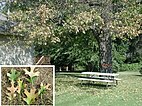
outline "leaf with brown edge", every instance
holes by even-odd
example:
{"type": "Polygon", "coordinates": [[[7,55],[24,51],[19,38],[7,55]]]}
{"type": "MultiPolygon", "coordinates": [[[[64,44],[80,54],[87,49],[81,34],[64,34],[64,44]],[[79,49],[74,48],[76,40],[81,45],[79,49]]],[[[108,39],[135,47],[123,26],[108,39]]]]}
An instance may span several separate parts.
{"type": "Polygon", "coordinates": [[[28,75],[32,78],[36,76],[39,76],[40,72],[34,72],[35,67],[30,67],[30,71],[26,70],[28,69],[22,69],[26,72],[24,73],[28,75]]]}
{"type": "Polygon", "coordinates": [[[11,100],[15,97],[16,97],[16,96],[15,92],[12,96],[11,93],[6,93],[8,99],[11,100]]]}
{"type": "Polygon", "coordinates": [[[28,98],[23,98],[23,99],[28,105],[35,101],[36,97],[37,99],[38,93],[36,93],[36,89],[34,87],[30,89],[30,92],[28,92],[26,88],[24,91],[24,93],[27,97],[28,98]]]}
{"type": "Polygon", "coordinates": [[[47,90],[51,90],[50,86],[52,85],[48,83],[45,87],[46,87],[47,90]]]}
{"type": "Polygon", "coordinates": [[[14,87],[14,81],[11,82],[11,87],[7,87],[7,90],[11,92],[7,93],[6,93],[8,97],[7,98],[11,100],[13,99],[11,98],[13,98],[17,95],[15,93],[17,89],[17,87],[14,87]]]}

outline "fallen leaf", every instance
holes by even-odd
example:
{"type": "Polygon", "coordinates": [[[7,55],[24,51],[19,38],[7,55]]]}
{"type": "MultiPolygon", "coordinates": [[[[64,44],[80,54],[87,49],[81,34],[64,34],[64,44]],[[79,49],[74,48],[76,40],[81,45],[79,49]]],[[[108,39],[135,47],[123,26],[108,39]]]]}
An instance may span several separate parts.
{"type": "Polygon", "coordinates": [[[40,88],[40,90],[38,92],[39,95],[42,94],[47,90],[51,90],[50,86],[51,84],[44,85],[41,81],[40,88]]]}
{"type": "Polygon", "coordinates": [[[32,78],[36,76],[39,76],[40,72],[34,72],[35,67],[30,67],[30,71],[26,70],[28,69],[22,69],[26,72],[24,73],[28,75],[32,78]]]}
{"type": "Polygon", "coordinates": [[[7,87],[7,89],[11,92],[9,93],[14,94],[17,89],[17,87],[14,87],[14,82],[12,80],[11,85],[11,87],[7,87]]]}
{"type": "Polygon", "coordinates": [[[51,90],[50,86],[52,85],[48,83],[45,87],[46,87],[47,90],[51,90]]]}
{"type": "Polygon", "coordinates": [[[11,93],[5,93],[7,94],[7,98],[10,100],[12,100],[15,96],[16,98],[16,94],[11,95],[11,93]]]}
{"type": "Polygon", "coordinates": [[[18,77],[20,74],[20,72],[18,72],[14,69],[12,67],[11,72],[12,73],[7,73],[7,77],[8,76],[10,81],[16,81],[18,77]]]}
{"type": "Polygon", "coordinates": [[[16,93],[17,87],[14,87],[14,81],[11,82],[11,87],[7,87],[7,90],[11,92],[7,93],[6,93],[8,97],[8,99],[12,100],[12,98],[16,96],[15,91],[16,93]]]}
{"type": "Polygon", "coordinates": [[[24,92],[27,97],[27,98],[22,99],[28,104],[31,104],[34,100],[35,102],[35,99],[38,95],[39,94],[34,92],[36,92],[36,90],[33,86],[32,90],[31,88],[29,93],[26,88],[24,91],[24,92]]]}
{"type": "Polygon", "coordinates": [[[23,81],[19,79],[17,82],[18,84],[17,88],[17,92],[20,94],[22,89],[24,89],[23,81]]]}

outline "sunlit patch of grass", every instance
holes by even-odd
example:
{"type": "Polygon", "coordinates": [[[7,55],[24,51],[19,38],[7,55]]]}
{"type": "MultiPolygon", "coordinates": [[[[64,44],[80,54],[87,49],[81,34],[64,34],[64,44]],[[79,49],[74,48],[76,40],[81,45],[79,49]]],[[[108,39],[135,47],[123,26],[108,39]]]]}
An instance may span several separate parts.
{"type": "Polygon", "coordinates": [[[142,76],[139,75],[139,72],[121,72],[119,77],[122,79],[116,87],[112,87],[106,88],[105,86],[97,85],[96,85],[92,83],[88,83],[87,81],[83,81],[83,82],[77,79],[77,77],[69,74],[68,75],[62,74],[56,74],[56,106],[141,106],[142,102],[142,76]]]}

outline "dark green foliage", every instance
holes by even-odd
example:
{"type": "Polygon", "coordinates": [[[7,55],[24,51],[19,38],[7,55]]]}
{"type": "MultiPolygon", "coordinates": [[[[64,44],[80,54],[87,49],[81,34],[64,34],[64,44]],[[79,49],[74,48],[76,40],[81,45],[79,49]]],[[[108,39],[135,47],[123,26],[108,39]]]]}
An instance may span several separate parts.
{"type": "MultiPolygon", "coordinates": [[[[68,33],[67,36],[61,36],[61,42],[51,43],[50,40],[46,42],[46,44],[45,46],[45,42],[41,42],[41,44],[34,43],[36,44],[35,49],[36,50],[35,55],[50,55],[51,57],[51,63],[56,65],[56,67],[59,71],[59,68],[57,68],[61,66],[65,66],[69,65],[69,69],[71,70],[71,67],[74,66],[76,70],[96,71],[98,71],[98,63],[99,59],[98,54],[98,48],[96,39],[93,36],[91,31],[88,31],[84,37],[84,34],[82,33],[77,34],[73,33],[68,33]]],[[[130,52],[130,47],[132,44],[128,41],[124,41],[120,39],[117,39],[113,41],[113,72],[124,71],[139,71],[141,67],[140,63],[133,64],[133,61],[128,60],[130,61],[128,62],[132,64],[127,64],[128,56],[128,55],[130,52]]],[[[133,56],[132,58],[137,59],[140,61],[141,56],[137,57],[138,56],[134,55],[133,56]]],[[[137,48],[141,46],[135,46],[136,50],[141,50],[137,48]]],[[[135,40],[134,39],[133,43],[134,45],[134,40],[136,43],[137,42],[139,41],[135,40]]],[[[137,51],[133,51],[135,55],[137,51]]]]}
{"type": "Polygon", "coordinates": [[[53,43],[46,41],[47,45],[44,45],[45,42],[40,43],[42,44],[38,44],[34,43],[38,46],[35,46],[36,54],[34,55],[50,55],[51,57],[52,64],[54,64],[58,67],[59,66],[73,65],[77,66],[77,68],[81,66],[86,67],[86,69],[91,71],[94,66],[95,66],[96,71],[98,67],[98,48],[97,43],[91,31],[89,31],[85,33],[87,34],[80,33],[76,34],[77,33],[67,33],[66,36],[62,36],[60,37],[61,41],[59,42],[53,43]],[[88,68],[93,67],[90,69],[88,68]]]}
{"type": "Polygon", "coordinates": [[[131,64],[123,64],[120,66],[120,70],[123,71],[127,71],[136,72],[140,71],[141,67],[141,64],[137,63],[133,63],[131,64]]]}
{"type": "Polygon", "coordinates": [[[142,56],[141,52],[142,54],[141,49],[142,51],[141,42],[141,36],[137,37],[128,41],[124,41],[119,39],[116,39],[113,44],[113,70],[114,72],[123,71],[140,71],[140,69],[142,66],[141,64],[142,60],[142,56]]]}
{"type": "Polygon", "coordinates": [[[129,42],[130,44],[129,43],[129,48],[127,52],[127,58],[126,62],[129,63],[134,63],[139,62],[139,64],[142,60],[142,35],[141,35],[137,37],[135,37],[135,38],[130,40],[129,42]]]}
{"type": "Polygon", "coordinates": [[[140,72],[141,75],[142,73],[142,67],[139,72],[140,72]]]}
{"type": "Polygon", "coordinates": [[[126,60],[126,54],[128,47],[127,42],[125,41],[119,40],[121,39],[116,39],[113,44],[113,51],[112,49],[113,55],[113,71],[116,72],[120,71],[120,67],[123,63],[124,65],[124,61],[126,60]]]}

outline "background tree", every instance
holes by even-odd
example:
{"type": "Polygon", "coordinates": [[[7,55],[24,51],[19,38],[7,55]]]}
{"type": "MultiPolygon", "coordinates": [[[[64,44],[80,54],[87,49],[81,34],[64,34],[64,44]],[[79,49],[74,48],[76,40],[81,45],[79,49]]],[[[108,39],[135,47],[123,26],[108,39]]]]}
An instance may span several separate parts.
{"type": "Polygon", "coordinates": [[[10,19],[14,21],[18,22],[18,26],[11,30],[13,33],[18,34],[26,35],[28,36],[24,38],[26,39],[39,39],[38,41],[48,40],[55,43],[63,41],[64,36],[69,36],[65,33],[73,34],[71,33],[75,33],[77,34],[81,33],[85,34],[87,31],[92,30],[97,39],[100,50],[99,51],[100,57],[99,55],[100,61],[100,71],[112,72],[112,57],[111,53],[112,43],[111,45],[112,40],[111,39],[119,38],[124,39],[133,38],[131,37],[138,36],[141,32],[141,26],[142,18],[141,7],[141,2],[137,2],[132,0],[96,0],[61,0],[62,1],[56,0],[28,0],[30,1],[24,0],[16,0],[13,2],[11,2],[11,15],[10,19]]]}

